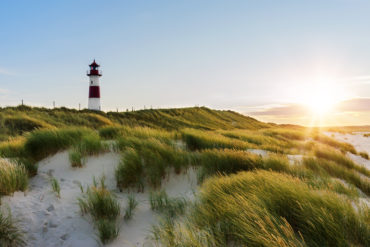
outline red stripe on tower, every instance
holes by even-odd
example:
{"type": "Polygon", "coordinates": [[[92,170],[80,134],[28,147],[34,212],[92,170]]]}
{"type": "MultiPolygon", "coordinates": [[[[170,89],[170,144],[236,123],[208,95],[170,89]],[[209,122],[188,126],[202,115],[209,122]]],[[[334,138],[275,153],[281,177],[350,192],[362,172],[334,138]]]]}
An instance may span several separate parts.
{"type": "Polygon", "coordinates": [[[100,87],[98,86],[90,86],[89,89],[89,98],[100,98],[100,87]]]}

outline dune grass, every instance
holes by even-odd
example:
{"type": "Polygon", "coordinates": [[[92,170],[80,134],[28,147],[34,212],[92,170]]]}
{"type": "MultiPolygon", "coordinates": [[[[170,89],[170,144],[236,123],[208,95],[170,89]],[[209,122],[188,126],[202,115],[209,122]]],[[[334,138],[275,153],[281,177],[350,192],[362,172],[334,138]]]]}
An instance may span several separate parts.
{"type": "Polygon", "coordinates": [[[258,147],[254,144],[242,141],[234,138],[230,138],[223,135],[215,132],[195,130],[193,129],[186,129],[182,131],[182,138],[185,143],[190,150],[197,150],[217,148],[225,149],[223,148],[236,149],[245,150],[250,148],[254,148],[258,147]]]}
{"type": "Polygon", "coordinates": [[[348,201],[344,200],[335,193],[325,190],[315,190],[297,178],[278,173],[266,171],[257,171],[255,172],[242,172],[235,175],[210,178],[204,183],[201,190],[200,199],[186,215],[185,224],[178,223],[166,228],[161,228],[162,232],[167,233],[161,235],[160,243],[171,243],[175,246],[195,241],[191,246],[331,246],[353,245],[358,246],[369,246],[370,228],[366,222],[368,210],[359,208],[357,212],[348,201]]]}
{"type": "Polygon", "coordinates": [[[115,126],[106,126],[108,127],[103,127],[99,129],[99,136],[104,139],[107,140],[114,139],[120,136],[120,131],[121,127],[115,126]]]}
{"type": "Polygon", "coordinates": [[[32,132],[26,137],[26,141],[24,147],[28,155],[36,160],[40,160],[44,158],[61,150],[66,149],[74,144],[78,143],[84,136],[92,135],[92,131],[85,128],[68,128],[70,129],[46,130],[37,130],[32,132]]]}
{"type": "Polygon", "coordinates": [[[303,160],[304,166],[309,167],[313,170],[317,170],[322,169],[328,174],[333,177],[337,178],[342,179],[347,182],[354,185],[368,196],[370,195],[370,184],[369,179],[362,178],[356,171],[352,170],[332,161],[323,159],[308,158],[303,160]]]}
{"type": "Polygon", "coordinates": [[[26,170],[23,166],[0,158],[0,195],[9,195],[15,192],[16,191],[23,191],[27,189],[28,185],[28,175],[26,170]]]}
{"type": "Polygon", "coordinates": [[[313,136],[314,140],[340,150],[343,152],[349,152],[355,154],[357,153],[355,149],[351,144],[343,142],[338,141],[333,138],[323,135],[325,134],[318,133],[313,134],[313,136]]]}
{"type": "Polygon", "coordinates": [[[71,164],[72,167],[82,167],[85,163],[85,159],[83,155],[79,150],[73,149],[69,151],[69,160],[71,164]]]}
{"type": "Polygon", "coordinates": [[[177,148],[173,145],[168,143],[167,141],[163,142],[162,139],[150,138],[144,139],[140,139],[136,137],[127,137],[125,138],[121,138],[118,145],[121,149],[125,150],[120,163],[117,168],[115,174],[118,188],[123,189],[131,187],[138,187],[141,192],[145,184],[146,183],[153,187],[157,187],[160,186],[162,179],[166,176],[166,172],[173,167],[178,174],[181,170],[181,169],[187,167],[189,163],[188,153],[185,151],[177,148]]]}
{"type": "Polygon", "coordinates": [[[0,210],[0,246],[4,247],[25,246],[26,244],[24,233],[20,231],[11,215],[10,211],[6,214],[0,210]]]}
{"type": "Polygon", "coordinates": [[[100,239],[103,244],[107,243],[117,237],[119,229],[118,228],[117,221],[120,214],[120,204],[112,193],[106,189],[104,179],[104,177],[102,177],[99,184],[95,179],[94,182],[95,185],[90,188],[84,193],[82,197],[78,198],[78,201],[82,214],[86,214],[90,215],[94,223],[98,230],[98,234],[100,239]]]}
{"type": "Polygon", "coordinates": [[[52,191],[56,194],[58,198],[61,198],[60,193],[60,186],[58,180],[56,178],[52,177],[50,180],[51,188],[52,186],[52,191]]]}
{"type": "Polygon", "coordinates": [[[167,193],[163,190],[159,191],[152,191],[149,196],[150,205],[152,210],[160,213],[165,215],[167,217],[173,218],[177,216],[182,215],[185,213],[185,208],[186,210],[187,203],[185,199],[180,197],[172,198],[168,197],[167,193]]]}
{"type": "Polygon", "coordinates": [[[365,133],[367,134],[363,134],[364,137],[370,137],[370,133],[365,133]]]}
{"type": "Polygon", "coordinates": [[[126,220],[130,220],[133,216],[135,210],[138,205],[138,202],[133,194],[129,194],[127,200],[128,198],[128,202],[125,210],[124,219],[126,220]]]}
{"type": "Polygon", "coordinates": [[[369,160],[369,154],[367,152],[363,151],[362,151],[358,153],[362,158],[369,160]]]}
{"type": "Polygon", "coordinates": [[[334,149],[324,148],[317,148],[313,151],[316,157],[324,159],[333,161],[338,164],[343,166],[349,169],[352,169],[366,176],[370,177],[370,171],[366,169],[367,168],[357,164],[352,160],[345,155],[338,151],[334,149]]]}

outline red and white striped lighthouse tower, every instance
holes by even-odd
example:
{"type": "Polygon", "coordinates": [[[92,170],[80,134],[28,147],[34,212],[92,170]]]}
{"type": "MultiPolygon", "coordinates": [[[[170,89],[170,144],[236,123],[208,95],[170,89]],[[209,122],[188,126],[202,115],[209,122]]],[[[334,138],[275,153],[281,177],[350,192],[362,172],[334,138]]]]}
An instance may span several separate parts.
{"type": "Polygon", "coordinates": [[[95,110],[99,111],[101,110],[100,99],[100,95],[99,78],[101,75],[100,71],[98,69],[99,65],[95,62],[95,58],[93,62],[93,63],[89,65],[90,69],[90,70],[87,74],[89,78],[90,82],[89,90],[88,109],[91,110],[95,110]]]}

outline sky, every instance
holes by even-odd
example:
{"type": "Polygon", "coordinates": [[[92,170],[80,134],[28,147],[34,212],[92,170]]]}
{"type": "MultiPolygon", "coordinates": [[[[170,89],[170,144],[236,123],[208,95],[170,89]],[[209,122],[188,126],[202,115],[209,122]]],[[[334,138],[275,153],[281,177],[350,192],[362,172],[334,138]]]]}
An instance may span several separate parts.
{"type": "Polygon", "coordinates": [[[262,121],[308,125],[370,125],[370,1],[364,0],[178,0],[157,1],[131,0],[84,1],[80,0],[48,1],[2,0],[0,7],[0,107],[19,105],[22,99],[26,105],[52,107],[54,100],[56,105],[74,108],[87,107],[89,81],[86,72],[93,58],[102,66],[101,91],[102,109],[106,111],[131,109],[205,106],[216,109],[234,110],[262,121]]]}

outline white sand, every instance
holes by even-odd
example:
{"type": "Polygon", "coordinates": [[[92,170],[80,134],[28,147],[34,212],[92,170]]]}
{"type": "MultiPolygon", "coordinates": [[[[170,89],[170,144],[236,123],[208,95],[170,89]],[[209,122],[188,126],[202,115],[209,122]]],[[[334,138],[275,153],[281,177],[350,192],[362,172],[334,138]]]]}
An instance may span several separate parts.
{"type": "MultiPolygon", "coordinates": [[[[72,168],[69,163],[68,152],[64,151],[40,162],[38,174],[30,180],[30,188],[26,193],[17,192],[12,196],[2,197],[2,209],[9,207],[14,217],[19,220],[20,227],[25,231],[28,246],[65,246],[92,247],[100,245],[93,225],[87,217],[81,216],[79,207],[76,200],[81,194],[79,182],[85,187],[92,184],[92,178],[105,175],[107,187],[116,192],[121,204],[121,211],[123,216],[128,193],[126,192],[119,193],[116,189],[114,175],[115,168],[119,162],[119,154],[109,153],[94,157],[88,157],[86,165],[82,168],[72,168]],[[50,175],[54,176],[59,181],[61,189],[61,199],[58,199],[51,189],[50,181],[50,175]]],[[[121,226],[119,236],[108,246],[152,246],[146,238],[150,231],[151,225],[157,222],[157,215],[150,210],[148,190],[143,193],[134,193],[139,204],[133,218],[127,222],[120,218],[121,226]]],[[[191,168],[187,174],[176,175],[172,173],[162,186],[170,196],[182,196],[192,199],[197,186],[196,181],[196,172],[191,168]]]]}
{"type": "MultiPolygon", "coordinates": [[[[370,137],[364,137],[363,134],[368,133],[370,132],[355,132],[352,134],[345,134],[333,132],[325,132],[325,134],[336,139],[336,140],[349,143],[353,145],[358,152],[364,151],[370,155],[370,137]]],[[[364,166],[365,167],[370,170],[370,160],[365,159],[363,158],[359,155],[355,155],[351,153],[347,153],[347,156],[357,163],[364,166]]]]}

